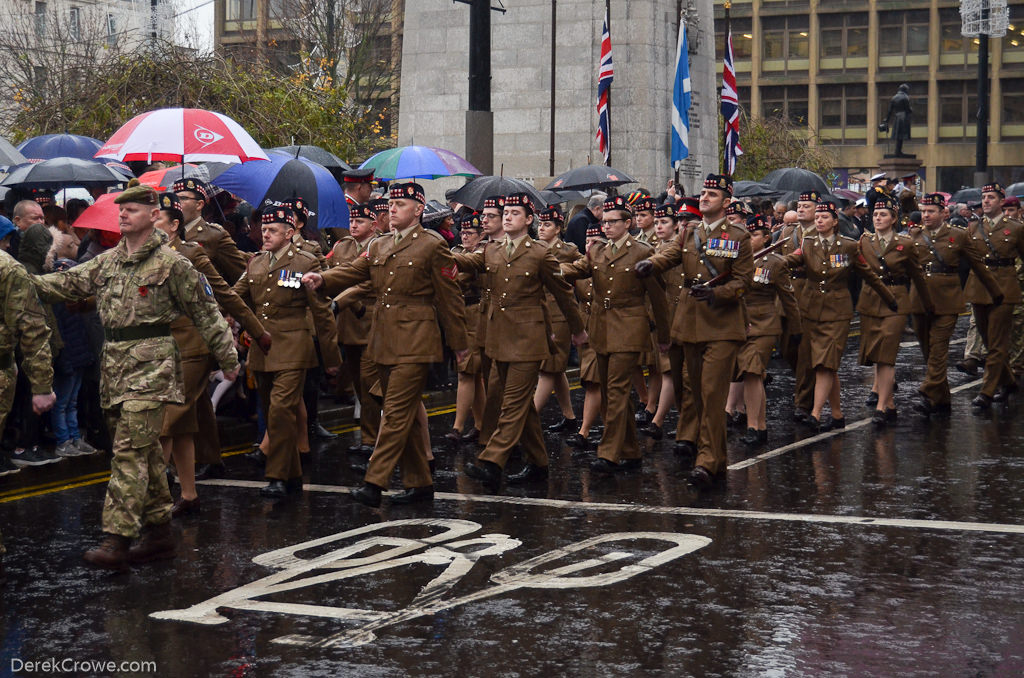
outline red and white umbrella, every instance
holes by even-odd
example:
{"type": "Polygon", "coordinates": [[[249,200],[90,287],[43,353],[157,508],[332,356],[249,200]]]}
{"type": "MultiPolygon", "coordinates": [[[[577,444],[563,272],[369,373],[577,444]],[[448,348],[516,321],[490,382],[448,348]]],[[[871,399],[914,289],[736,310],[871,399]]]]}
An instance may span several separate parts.
{"type": "Polygon", "coordinates": [[[268,159],[262,149],[238,123],[225,115],[200,109],[168,108],[160,109],[137,115],[114,133],[94,155],[98,158],[109,158],[121,161],[145,161],[151,163],[157,161],[200,162],[209,161],[237,163],[255,159],[268,159]]]}

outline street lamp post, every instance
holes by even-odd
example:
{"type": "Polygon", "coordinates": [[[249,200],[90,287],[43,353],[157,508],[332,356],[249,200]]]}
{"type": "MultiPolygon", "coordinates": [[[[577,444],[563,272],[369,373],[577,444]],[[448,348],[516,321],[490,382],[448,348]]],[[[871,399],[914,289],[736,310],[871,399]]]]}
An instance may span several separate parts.
{"type": "Polygon", "coordinates": [[[989,86],[989,68],[988,61],[990,37],[1003,37],[1006,33],[1008,22],[1008,9],[1006,0],[961,0],[962,36],[978,39],[978,69],[977,110],[975,186],[981,186],[989,182],[988,153],[989,86]]]}

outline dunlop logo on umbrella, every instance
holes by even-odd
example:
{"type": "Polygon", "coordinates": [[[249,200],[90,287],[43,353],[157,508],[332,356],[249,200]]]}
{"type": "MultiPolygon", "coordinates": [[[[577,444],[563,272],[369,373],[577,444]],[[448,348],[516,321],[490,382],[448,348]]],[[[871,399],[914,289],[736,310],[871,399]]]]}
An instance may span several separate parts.
{"type": "Polygon", "coordinates": [[[195,129],[193,133],[194,138],[202,144],[204,148],[209,145],[218,141],[223,138],[223,135],[218,134],[202,126],[196,125],[195,129]]]}

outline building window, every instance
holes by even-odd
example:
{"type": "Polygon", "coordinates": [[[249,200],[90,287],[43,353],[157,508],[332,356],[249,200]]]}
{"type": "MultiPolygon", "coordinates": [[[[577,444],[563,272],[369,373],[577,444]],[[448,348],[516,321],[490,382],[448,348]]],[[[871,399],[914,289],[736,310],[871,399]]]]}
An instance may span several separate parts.
{"type": "Polygon", "coordinates": [[[257,16],[257,9],[256,0],[227,0],[225,17],[227,21],[238,21],[255,20],[257,16]]]}
{"type": "Polygon", "coordinates": [[[76,7],[72,7],[69,11],[69,24],[68,28],[69,36],[73,41],[79,41],[81,38],[81,23],[80,8],[76,7]]]}
{"type": "Polygon", "coordinates": [[[847,14],[824,14],[820,16],[820,36],[819,65],[822,70],[841,70],[847,68],[866,69],[868,56],[868,15],[864,13],[851,13],[847,14]]]}
{"type": "MultiPolygon", "coordinates": [[[[733,18],[730,22],[732,37],[734,60],[737,62],[751,59],[753,38],[752,27],[752,20],[748,18],[733,18]]],[[[719,18],[715,20],[716,36],[716,54],[721,55],[725,53],[725,27],[724,18],[719,18]]]]}
{"type": "Polygon", "coordinates": [[[109,46],[114,46],[117,41],[117,23],[115,14],[111,13],[108,13],[106,19],[106,24],[107,34],[106,41],[109,46]]]}
{"type": "Polygon", "coordinates": [[[976,127],[977,99],[977,80],[969,81],[938,81],[939,105],[940,110],[939,131],[940,137],[975,137],[976,127]]]}
{"type": "Polygon", "coordinates": [[[806,85],[788,85],[786,86],[765,86],[761,88],[761,115],[765,118],[784,118],[796,125],[806,126],[808,121],[808,97],[806,85]]]}
{"type": "MultiPolygon", "coordinates": [[[[1002,39],[998,41],[1001,45],[1003,62],[1007,64],[1012,63],[1016,64],[1024,63],[1024,6],[1012,6],[1009,8],[1010,14],[1010,21],[1007,34],[1002,39]]],[[[977,49],[976,39],[964,39],[971,42],[975,50],[977,49]]]]}
{"type": "Polygon", "coordinates": [[[46,32],[46,22],[47,2],[36,2],[34,4],[35,32],[37,37],[41,38],[45,36],[46,32]]]}
{"type": "Polygon", "coordinates": [[[919,10],[879,12],[879,23],[881,32],[879,49],[881,55],[905,54],[928,54],[929,46],[929,9],[919,10]]]}
{"type": "Polygon", "coordinates": [[[1012,137],[1020,138],[1024,136],[1024,78],[1003,78],[1001,82],[1002,97],[1000,102],[1002,113],[1002,134],[1003,138],[1012,137]]]}
{"type": "Polygon", "coordinates": [[[799,16],[766,17],[762,19],[763,52],[765,60],[792,59],[806,59],[808,55],[808,16],[799,16]]]}
{"type": "Polygon", "coordinates": [[[867,85],[857,84],[847,85],[823,85],[819,87],[819,105],[820,111],[819,130],[823,139],[838,141],[866,140],[867,118],[867,85]]]}

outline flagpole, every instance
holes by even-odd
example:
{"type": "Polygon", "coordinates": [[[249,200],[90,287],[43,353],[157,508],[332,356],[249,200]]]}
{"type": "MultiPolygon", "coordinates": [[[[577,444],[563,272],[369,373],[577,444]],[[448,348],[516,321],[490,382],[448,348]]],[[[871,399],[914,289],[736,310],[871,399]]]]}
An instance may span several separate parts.
{"type": "MultiPolygon", "coordinates": [[[[611,112],[612,110],[611,85],[609,83],[607,95],[607,123],[608,131],[606,143],[608,144],[608,153],[605,165],[610,167],[612,163],[611,156],[611,145],[610,141],[611,135],[611,112]]],[[[611,0],[606,0],[606,16],[609,40],[611,36],[611,21],[610,12],[611,0]]]]}
{"type": "MultiPolygon", "coordinates": [[[[731,0],[725,0],[724,5],[725,33],[725,49],[728,50],[728,41],[731,33],[730,26],[730,16],[731,0]]],[[[721,173],[727,173],[727,167],[728,143],[726,140],[726,147],[722,155],[722,162],[721,173]]],[[[727,137],[729,132],[728,127],[728,120],[726,120],[727,125],[726,126],[725,136],[727,137]]]]}

